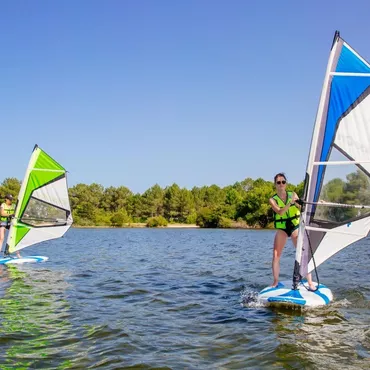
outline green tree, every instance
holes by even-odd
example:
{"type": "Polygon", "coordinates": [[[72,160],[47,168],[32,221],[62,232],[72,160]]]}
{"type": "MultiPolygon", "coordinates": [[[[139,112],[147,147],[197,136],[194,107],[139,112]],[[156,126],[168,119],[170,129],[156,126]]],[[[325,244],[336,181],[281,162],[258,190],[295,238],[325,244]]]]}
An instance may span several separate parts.
{"type": "Polygon", "coordinates": [[[163,227],[168,225],[168,221],[162,216],[158,216],[156,217],[152,217],[148,218],[146,226],[149,227],[163,227]]]}
{"type": "Polygon", "coordinates": [[[205,200],[206,187],[198,188],[200,187],[193,187],[191,191],[193,198],[195,210],[198,212],[200,210],[204,207],[205,207],[205,200]]]}
{"type": "Polygon", "coordinates": [[[212,210],[212,209],[208,208],[204,208],[199,211],[196,221],[196,224],[201,227],[204,228],[216,228],[218,225],[219,217],[221,217],[212,210]]]}
{"type": "Polygon", "coordinates": [[[301,182],[296,186],[292,188],[292,192],[293,191],[297,194],[299,198],[302,198],[303,196],[305,182],[303,181],[301,182]]]}
{"type": "Polygon", "coordinates": [[[225,191],[218,186],[216,185],[212,185],[210,186],[205,188],[204,202],[206,207],[212,208],[214,209],[219,206],[222,206],[225,202],[225,191]]]}
{"type": "Polygon", "coordinates": [[[127,187],[121,186],[117,188],[113,187],[106,188],[103,193],[101,201],[101,207],[107,211],[116,212],[121,209],[126,209],[130,198],[132,195],[132,193],[127,187]]]}
{"type": "Polygon", "coordinates": [[[188,218],[195,210],[194,200],[191,192],[184,188],[180,190],[179,198],[178,211],[179,216],[178,221],[182,222],[186,222],[188,218]]]}
{"type": "Polygon", "coordinates": [[[180,206],[180,201],[181,191],[179,186],[175,183],[170,186],[164,189],[164,215],[168,220],[173,221],[178,221],[178,220],[180,216],[179,212],[180,206]]]}
{"type": "Polygon", "coordinates": [[[21,184],[19,180],[15,178],[7,178],[1,183],[0,188],[0,199],[3,200],[7,194],[9,194],[13,195],[13,197],[17,198],[20,190],[21,184]]]}
{"type": "Polygon", "coordinates": [[[131,218],[128,215],[126,210],[124,209],[120,209],[120,210],[116,212],[112,215],[110,219],[111,223],[112,226],[117,227],[122,227],[123,225],[123,224],[131,222],[131,218]]]}
{"type": "Polygon", "coordinates": [[[130,196],[127,201],[127,211],[129,215],[130,215],[134,222],[139,222],[143,221],[144,217],[143,207],[144,208],[142,197],[139,193],[130,196]]]}
{"type": "Polygon", "coordinates": [[[237,217],[241,217],[245,219],[249,225],[254,226],[260,223],[260,220],[265,219],[269,214],[270,207],[269,203],[269,199],[275,192],[273,183],[260,178],[255,180],[253,184],[248,191],[245,199],[240,206],[237,213],[237,217]]]}
{"type": "Polygon", "coordinates": [[[152,187],[144,192],[142,196],[142,214],[146,217],[151,217],[163,215],[163,199],[164,193],[162,188],[157,184],[152,187]]]}
{"type": "Polygon", "coordinates": [[[84,224],[96,224],[96,218],[97,210],[99,207],[103,194],[103,187],[98,184],[94,183],[90,185],[79,184],[69,189],[69,193],[70,197],[72,210],[74,211],[74,215],[79,222],[83,221],[84,224]]]}

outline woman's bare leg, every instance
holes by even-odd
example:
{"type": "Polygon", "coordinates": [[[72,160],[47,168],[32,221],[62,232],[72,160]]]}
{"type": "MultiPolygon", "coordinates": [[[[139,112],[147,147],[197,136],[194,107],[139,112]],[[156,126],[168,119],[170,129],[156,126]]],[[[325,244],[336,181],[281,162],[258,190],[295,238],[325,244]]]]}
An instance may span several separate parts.
{"type": "Polygon", "coordinates": [[[273,287],[277,286],[279,281],[280,265],[280,259],[282,252],[287,240],[287,234],[282,230],[277,230],[274,241],[273,257],[272,266],[273,278],[274,280],[272,285],[273,287]]]}

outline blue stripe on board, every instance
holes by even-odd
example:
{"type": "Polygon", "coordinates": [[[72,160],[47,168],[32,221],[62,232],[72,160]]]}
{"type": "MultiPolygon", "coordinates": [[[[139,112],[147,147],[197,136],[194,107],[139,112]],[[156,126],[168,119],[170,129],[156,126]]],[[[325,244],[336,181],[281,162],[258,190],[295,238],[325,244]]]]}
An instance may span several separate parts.
{"type": "Polygon", "coordinates": [[[268,302],[287,302],[296,304],[301,305],[305,305],[306,301],[302,296],[299,291],[300,290],[290,290],[290,291],[284,294],[280,295],[276,297],[270,297],[268,298],[268,302]]]}
{"type": "Polygon", "coordinates": [[[34,259],[38,262],[43,262],[45,259],[45,257],[33,256],[27,256],[22,258],[30,258],[34,259]]]}
{"type": "Polygon", "coordinates": [[[4,259],[0,259],[0,265],[3,264],[7,264],[5,263],[11,260],[11,258],[2,258],[4,259]]]}
{"type": "MultiPolygon", "coordinates": [[[[329,300],[328,296],[327,296],[318,290],[317,290],[313,292],[315,294],[322,298],[324,300],[325,304],[329,304],[330,300],[329,300]]],[[[324,286],[319,286],[319,288],[321,288],[324,286]]]]}

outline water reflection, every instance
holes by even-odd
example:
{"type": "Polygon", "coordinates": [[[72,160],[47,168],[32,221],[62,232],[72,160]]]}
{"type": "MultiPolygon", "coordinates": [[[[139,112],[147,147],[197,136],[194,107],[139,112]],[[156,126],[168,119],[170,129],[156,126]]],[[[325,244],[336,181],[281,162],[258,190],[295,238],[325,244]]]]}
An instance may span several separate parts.
{"type": "Polygon", "coordinates": [[[299,365],[304,368],[317,369],[336,369],[340,368],[353,369],[370,369],[370,360],[369,351],[370,347],[369,326],[350,317],[346,317],[340,307],[342,302],[337,302],[338,309],[334,304],[328,307],[306,310],[274,310],[276,315],[272,320],[277,339],[279,343],[275,351],[277,358],[276,365],[288,364],[295,368],[299,365]]]}
{"type": "MultiPolygon", "coordinates": [[[[67,285],[61,273],[44,269],[29,269],[25,267],[14,265],[10,265],[2,270],[1,280],[6,286],[2,287],[3,295],[0,304],[1,321],[0,326],[0,336],[2,347],[0,358],[3,365],[2,369],[11,368],[37,368],[55,363],[61,348],[63,346],[64,357],[69,351],[72,359],[75,351],[76,340],[71,337],[71,324],[69,320],[69,305],[64,296],[67,285]]],[[[59,368],[67,368],[68,362],[59,364],[59,368]]]]}
{"type": "MultiPolygon", "coordinates": [[[[0,272],[0,369],[20,368],[75,369],[101,368],[106,369],[136,368],[205,369],[270,369],[369,368],[369,306],[370,288],[366,274],[369,264],[369,255],[363,253],[369,246],[362,244],[334,257],[320,271],[320,279],[332,288],[336,300],[329,307],[318,311],[276,311],[255,305],[240,305],[239,297],[241,290],[251,293],[250,299],[270,281],[273,232],[205,230],[80,230],[72,229],[66,238],[48,242],[43,251],[39,246],[37,253],[49,255],[50,260],[44,264],[5,267],[0,272]],[[339,282],[338,275],[346,277],[339,282]]],[[[289,280],[294,259],[294,247],[290,245],[282,262],[282,277],[289,280]]]]}

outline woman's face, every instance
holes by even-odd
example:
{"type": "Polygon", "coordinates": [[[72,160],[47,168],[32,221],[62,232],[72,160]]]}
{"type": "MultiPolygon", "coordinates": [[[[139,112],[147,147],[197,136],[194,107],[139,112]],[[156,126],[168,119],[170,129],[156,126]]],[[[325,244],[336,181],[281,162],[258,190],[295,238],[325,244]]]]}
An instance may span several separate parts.
{"type": "Polygon", "coordinates": [[[286,185],[286,179],[282,176],[278,176],[275,182],[276,189],[285,189],[286,185]]]}

